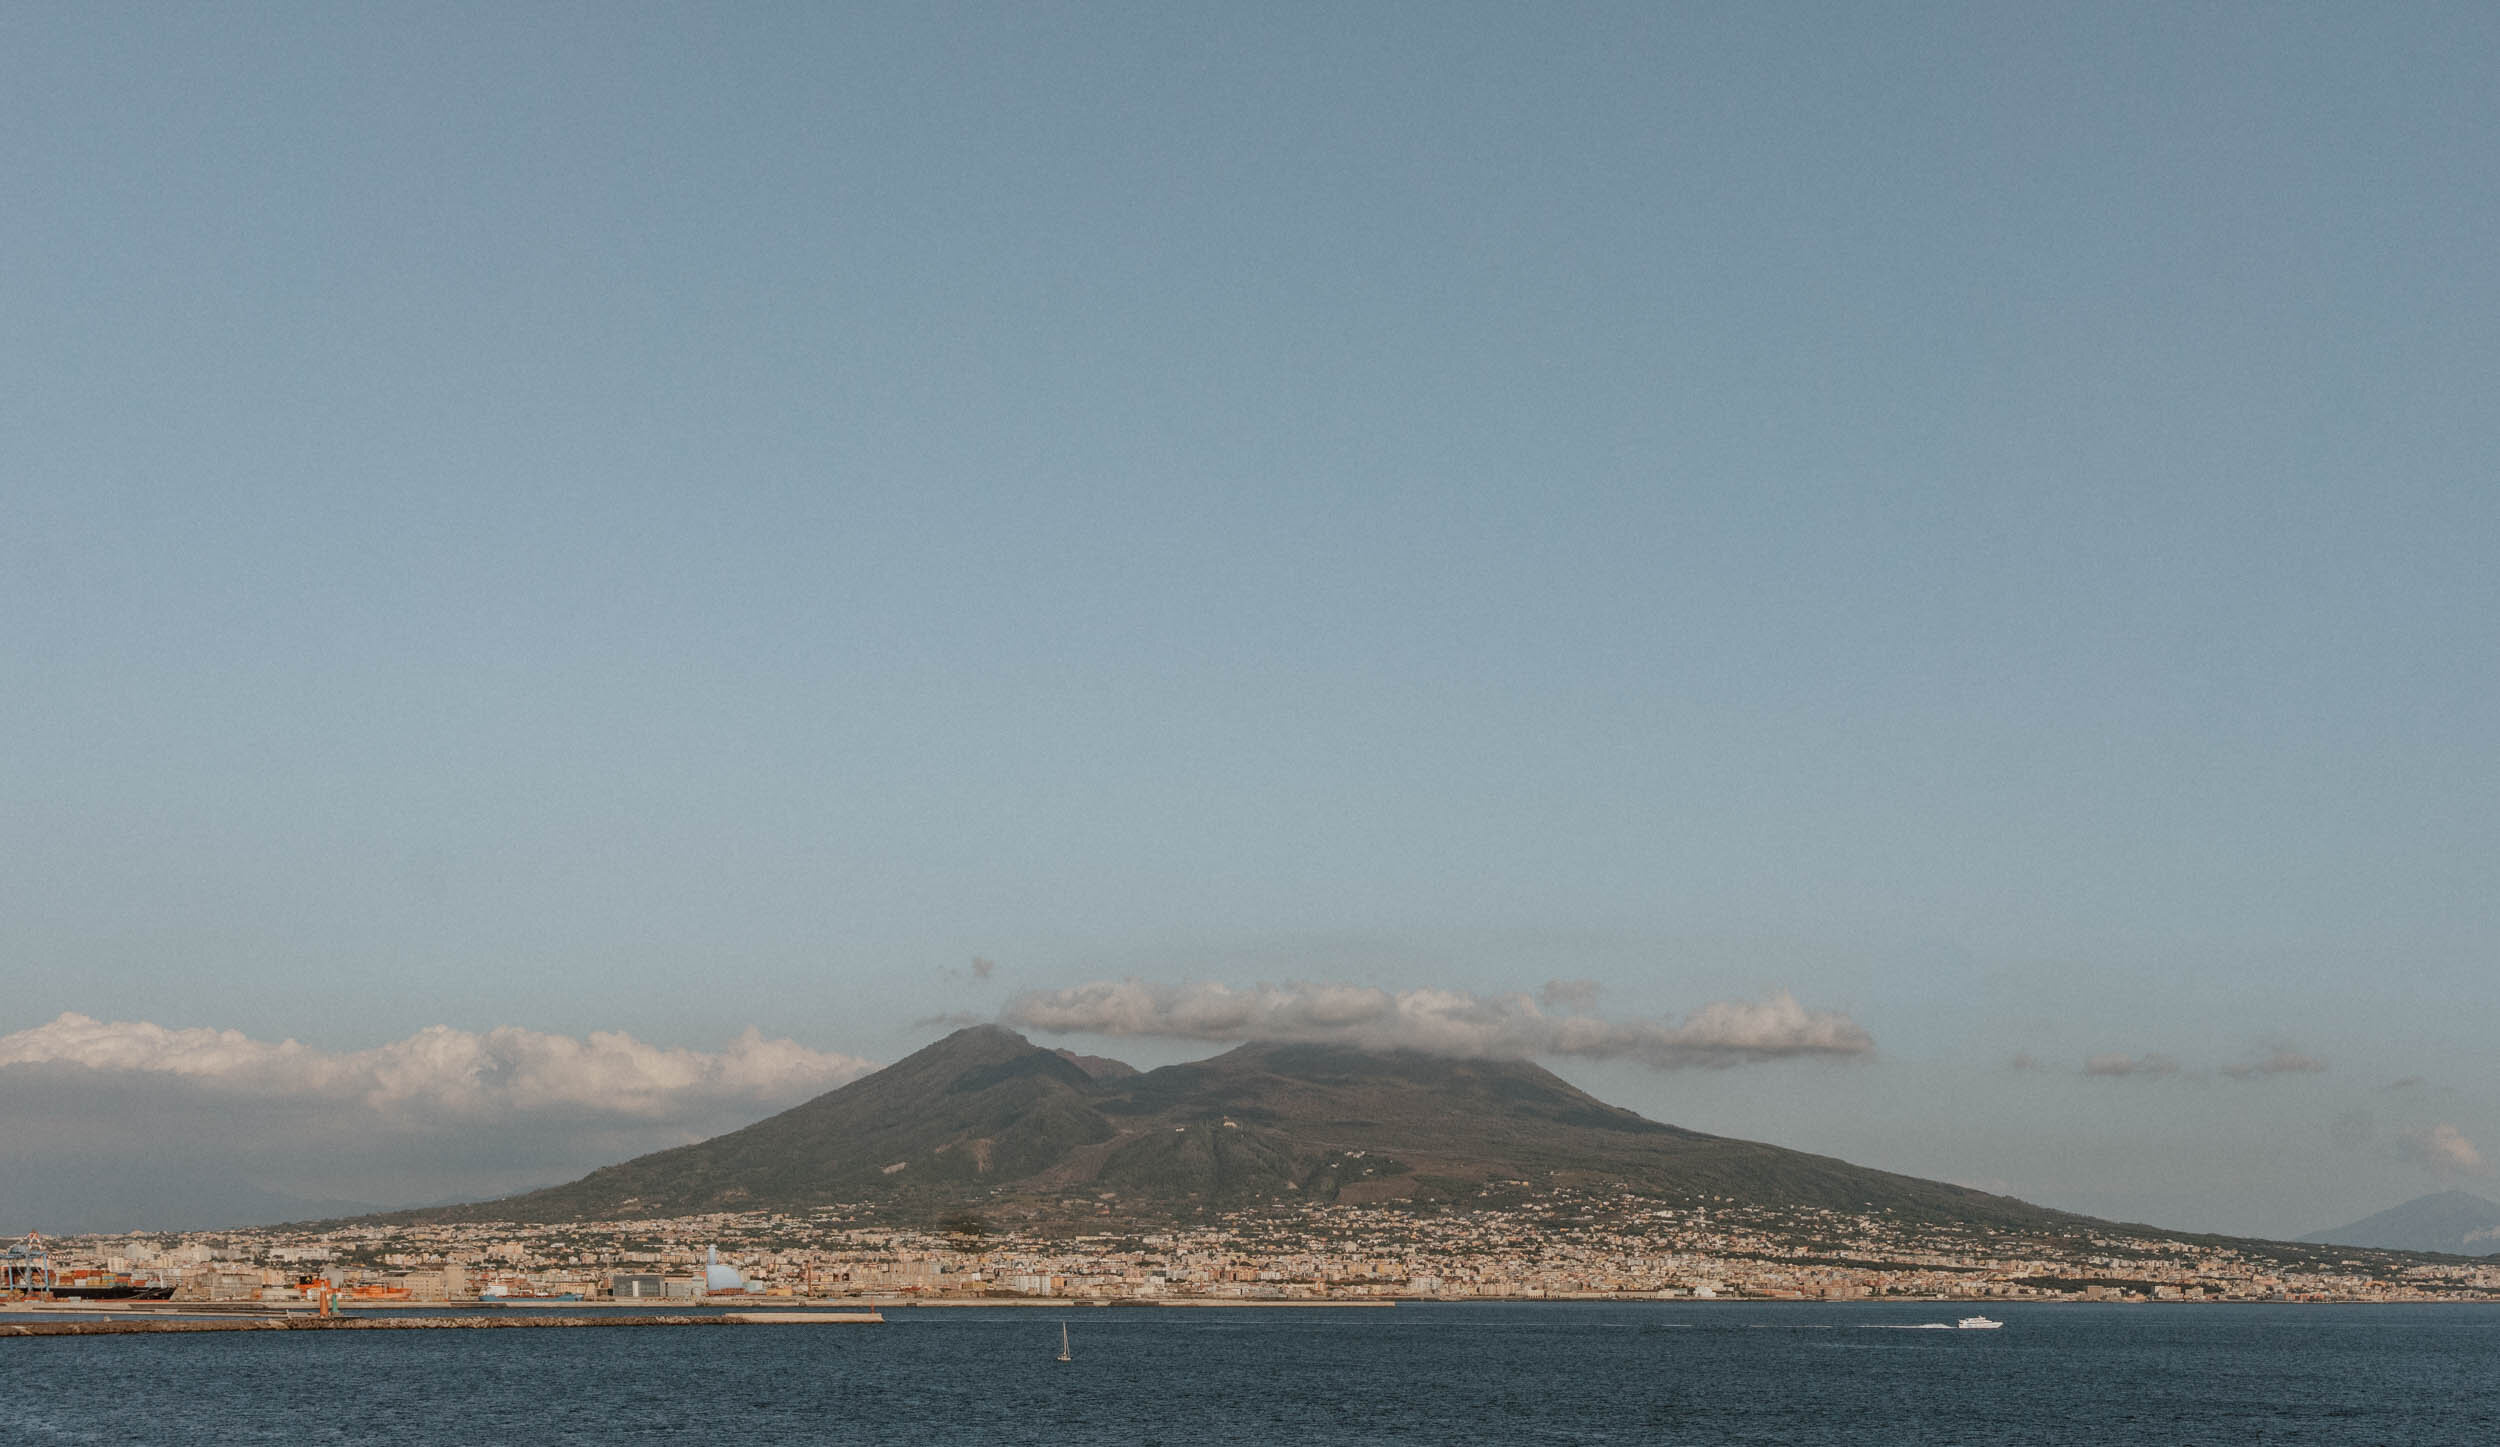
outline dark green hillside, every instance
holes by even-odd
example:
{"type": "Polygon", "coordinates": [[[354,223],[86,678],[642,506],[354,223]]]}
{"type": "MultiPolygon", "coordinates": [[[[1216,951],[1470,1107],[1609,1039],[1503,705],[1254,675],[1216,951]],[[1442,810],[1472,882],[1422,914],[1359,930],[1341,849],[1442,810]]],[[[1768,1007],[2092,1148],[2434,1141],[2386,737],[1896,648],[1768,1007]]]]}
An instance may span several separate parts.
{"type": "Polygon", "coordinates": [[[2077,1218],[1951,1185],[1865,1169],[1838,1160],[1666,1126],[1597,1100],[1532,1063],[1308,1045],[1249,1044],[1212,1059],[1138,1073],[1114,1062],[1038,1048],[1004,1028],[963,1029],[884,1070],[737,1132],[605,1168],[566,1185],[487,1203],[402,1214],[398,1219],[553,1221],[864,1204],[931,1219],[962,1209],[1107,1203],[1123,1214],[1153,1215],[1293,1200],[1470,1202],[1482,1191],[1615,1182],[1660,1198],[1725,1197],[1752,1204],[1883,1210],[1910,1219],[2037,1228],[2077,1225],[2077,1218]]]}
{"type": "Polygon", "coordinates": [[[1217,1117],[1293,1143],[1302,1169],[1352,1150],[1396,1164],[1396,1174],[1373,1164],[1360,1195],[1377,1200],[1422,1177],[1531,1182],[1617,1180],[1663,1196],[1717,1195],[1745,1201],[1856,1210],[1872,1206],[1912,1218],[2029,1226],[2070,1218],[2010,1198],[1855,1166],[1839,1160],[1664,1125],[1598,1100],[1529,1061],[1456,1059],[1409,1052],[1378,1053],[1337,1046],[1252,1044],[1208,1060],[1148,1072],[1099,1108],[1114,1121],[1198,1122],[1217,1117]]]}
{"type": "Polygon", "coordinates": [[[974,1027],[957,1033],[877,1073],[733,1133],[600,1169],[575,1182],[502,1200],[409,1214],[410,1218],[552,1220],[675,1215],[714,1210],[749,1210],[880,1199],[949,1203],[986,1197],[992,1184],[1028,1179],[1117,1132],[1092,1107],[1093,1079],[1080,1066],[996,1027],[974,1027]]]}

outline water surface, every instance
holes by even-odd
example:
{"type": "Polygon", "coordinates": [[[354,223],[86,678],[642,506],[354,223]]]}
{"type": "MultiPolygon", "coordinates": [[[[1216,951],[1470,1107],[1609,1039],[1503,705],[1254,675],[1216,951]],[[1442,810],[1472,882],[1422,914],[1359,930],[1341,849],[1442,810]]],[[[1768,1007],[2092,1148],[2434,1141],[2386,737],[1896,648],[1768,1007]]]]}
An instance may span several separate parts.
{"type": "Polygon", "coordinates": [[[594,1443],[751,1437],[768,1442],[1141,1444],[1290,1443],[2333,1443],[2500,1443],[2500,1307],[1993,1305],[2000,1332],[1902,1330],[1971,1309],[1938,1304],[1405,1304],[1391,1310],[899,1308],[885,1324],[375,1333],[263,1333],[0,1340],[0,1443],[594,1443]],[[1077,1360],[1054,1362],[1064,1317],[1077,1360]]]}

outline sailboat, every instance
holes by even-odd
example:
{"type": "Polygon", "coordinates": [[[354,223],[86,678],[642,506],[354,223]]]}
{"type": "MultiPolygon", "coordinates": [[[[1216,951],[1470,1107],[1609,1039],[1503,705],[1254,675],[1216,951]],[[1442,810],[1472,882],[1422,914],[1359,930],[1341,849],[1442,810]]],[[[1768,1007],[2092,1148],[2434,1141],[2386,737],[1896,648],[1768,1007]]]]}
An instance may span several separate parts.
{"type": "Polygon", "coordinates": [[[1061,1350],[1055,1359],[1060,1362],[1072,1362],[1072,1357],[1069,1347],[1067,1324],[1063,1320],[1062,1325],[1062,1341],[1061,1350]]]}

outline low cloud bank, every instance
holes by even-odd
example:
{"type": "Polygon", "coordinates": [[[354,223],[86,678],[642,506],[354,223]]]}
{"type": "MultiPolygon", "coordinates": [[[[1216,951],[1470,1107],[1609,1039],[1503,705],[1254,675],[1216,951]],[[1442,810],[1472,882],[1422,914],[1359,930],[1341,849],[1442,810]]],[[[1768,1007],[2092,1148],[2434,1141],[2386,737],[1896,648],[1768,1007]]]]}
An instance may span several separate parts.
{"type": "Polygon", "coordinates": [[[2259,1059],[2224,1065],[2220,1073],[2235,1079],[2251,1079],[2283,1074],[2322,1073],[2328,1068],[2323,1060],[2287,1046],[2275,1048],[2259,1059]]]}
{"type": "MultiPolygon", "coordinates": [[[[1655,1069],[1716,1068],[1791,1058],[1857,1059],[1874,1052],[1868,1031],[1841,1013],[1806,1008],[1785,990],[1756,1001],[1720,1001],[1704,1005],[1679,1020],[1610,1021],[1583,1015],[1552,1015],[1525,993],[1492,995],[1437,989],[1394,991],[1342,984],[1295,982],[1238,989],[1215,983],[1163,987],[1132,978],[1018,996],[1001,1013],[1007,1024],[1042,1032],[1155,1037],[1214,1042],[1270,1041],[1343,1044],[1461,1056],[1553,1056],[1634,1060],[1655,1069]]],[[[1589,997],[1575,981],[1544,991],[1549,1000],[1579,1002],[1589,997]]]]}
{"type": "Polygon", "coordinates": [[[166,1027],[148,1022],[107,1022],[67,1012],[47,1024],[0,1037],[0,1069],[47,1066],[173,1078],[203,1090],[241,1096],[336,1102],[406,1121],[467,1121],[548,1111],[589,1112],[643,1120],[668,1120],[718,1104],[780,1104],[854,1079],[874,1066],[856,1057],[824,1053],[750,1029],[719,1053],[655,1046],[618,1031],[578,1038],[507,1026],[479,1033],[438,1026],[369,1050],[332,1053],[291,1040],[261,1042],[234,1030],[166,1027]]]}
{"type": "Polygon", "coordinates": [[[2083,1074],[2089,1077],[2112,1078],[2135,1076],[2167,1076],[2179,1073],[2180,1065],[2174,1058],[2158,1053],[2137,1055],[2110,1053],[2090,1056],[2083,1066],[2083,1074]]]}
{"type": "MultiPolygon", "coordinates": [[[[2116,1052],[2091,1055],[2085,1060],[2080,1073],[2089,1078],[2149,1078],[2178,1077],[2193,1081],[2207,1081],[2215,1068],[2200,1065],[2190,1070],[2174,1057],[2158,1052],[2132,1053],[2116,1052]]],[[[2218,1067],[2218,1073],[2228,1079],[2250,1081],[2280,1076],[2324,1073],[2329,1067],[2325,1061],[2286,1043],[2264,1045],[2262,1055],[2218,1067]]],[[[2038,1063],[2027,1055],[2016,1056],[2018,1070],[2038,1063]]]]}
{"type": "Polygon", "coordinates": [[[656,1046],[615,1031],[572,1037],[510,1026],[477,1033],[438,1026],[369,1050],[330,1051],[291,1040],[265,1041],[235,1031],[65,1016],[0,1038],[0,1218],[50,1231],[222,1225],[355,1210],[351,1204],[400,1205],[500,1195],[737,1128],[866,1073],[873,1063],[749,1031],[718,1052],[656,1046]]]}

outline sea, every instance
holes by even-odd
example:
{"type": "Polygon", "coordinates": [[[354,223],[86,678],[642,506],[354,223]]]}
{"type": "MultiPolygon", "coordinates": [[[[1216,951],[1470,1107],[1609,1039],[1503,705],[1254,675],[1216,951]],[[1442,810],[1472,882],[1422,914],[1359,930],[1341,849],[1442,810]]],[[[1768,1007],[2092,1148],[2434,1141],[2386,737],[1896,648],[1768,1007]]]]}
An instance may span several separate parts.
{"type": "Polygon", "coordinates": [[[889,1308],[884,1324],[480,1331],[229,1333],[0,1339],[0,1444],[403,1444],[676,1443],[1081,1444],[1627,1443],[1658,1444],[2500,1444],[2500,1305],[1989,1304],[2002,1330],[1935,1329],[1976,1308],[1964,1303],[1405,1303],[1389,1309],[889,1308]],[[1058,1362],[1063,1322],[1073,1360],[1058,1362]]]}

